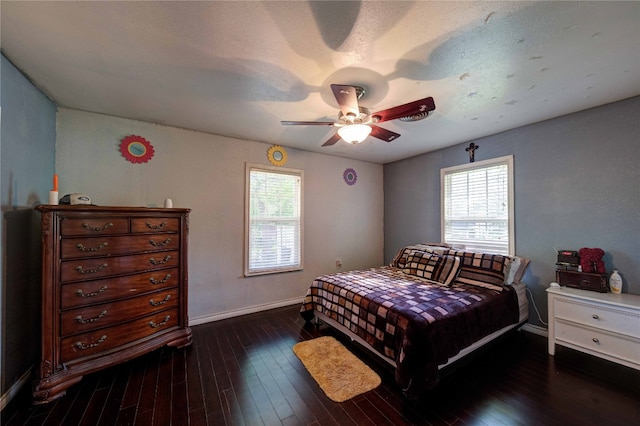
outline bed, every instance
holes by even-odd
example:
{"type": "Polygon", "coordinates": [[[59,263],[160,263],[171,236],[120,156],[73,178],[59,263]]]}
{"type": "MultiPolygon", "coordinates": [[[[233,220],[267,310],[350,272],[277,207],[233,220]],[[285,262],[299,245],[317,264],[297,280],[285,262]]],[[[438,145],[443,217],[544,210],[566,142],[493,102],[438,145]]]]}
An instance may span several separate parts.
{"type": "Polygon", "coordinates": [[[301,314],[306,321],[319,320],[345,334],[394,367],[396,383],[408,397],[417,397],[437,384],[439,369],[457,360],[505,333],[522,325],[528,318],[526,287],[520,281],[529,261],[520,257],[480,253],[427,244],[403,247],[389,265],[361,270],[334,273],[316,278],[308,290],[301,308],[301,314]]]}

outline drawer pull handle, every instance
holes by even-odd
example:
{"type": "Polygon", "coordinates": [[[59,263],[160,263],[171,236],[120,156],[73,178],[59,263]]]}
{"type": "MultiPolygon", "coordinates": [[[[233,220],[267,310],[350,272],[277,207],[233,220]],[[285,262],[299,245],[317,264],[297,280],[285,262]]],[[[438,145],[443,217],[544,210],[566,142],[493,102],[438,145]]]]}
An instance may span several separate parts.
{"type": "Polygon", "coordinates": [[[79,251],[84,252],[93,252],[98,251],[108,246],[108,242],[105,242],[100,244],[96,247],[86,247],[82,244],[77,244],[76,248],[77,247],[79,251]]]}
{"type": "Polygon", "coordinates": [[[600,317],[596,314],[594,314],[593,313],[592,318],[598,320],[599,318],[600,317]]]}
{"type": "Polygon", "coordinates": [[[145,225],[150,229],[158,230],[159,229],[163,229],[166,225],[165,221],[157,225],[154,225],[148,222],[146,222],[145,225]]]}
{"type": "Polygon", "coordinates": [[[164,264],[168,262],[171,258],[171,255],[167,255],[163,260],[155,260],[154,258],[150,258],[149,261],[151,264],[156,265],[164,264]]]}
{"type": "Polygon", "coordinates": [[[149,304],[152,306],[158,306],[162,305],[166,303],[170,300],[171,296],[172,295],[167,295],[163,300],[156,302],[152,299],[150,299],[149,304]]]}
{"type": "Polygon", "coordinates": [[[87,297],[93,297],[98,295],[107,290],[108,287],[106,286],[102,286],[100,289],[94,292],[86,293],[83,292],[82,289],[78,289],[76,292],[77,295],[84,298],[87,297]]]}
{"type": "Polygon", "coordinates": [[[170,315],[167,315],[162,322],[156,323],[154,321],[150,321],[148,325],[152,328],[157,328],[163,326],[167,324],[170,318],[170,315]]]}
{"type": "Polygon", "coordinates": [[[599,343],[599,339],[598,338],[594,338],[592,339],[594,343],[599,343]]]}
{"type": "Polygon", "coordinates": [[[171,238],[167,238],[166,240],[159,242],[157,242],[153,240],[149,240],[149,242],[152,246],[156,247],[160,247],[165,246],[171,242],[171,238]]]}
{"type": "Polygon", "coordinates": [[[77,349],[84,350],[90,349],[96,347],[102,343],[107,339],[107,335],[102,335],[95,343],[89,344],[87,345],[81,342],[76,342],[74,345],[77,349]]]}
{"type": "Polygon", "coordinates": [[[115,225],[111,222],[109,222],[102,226],[99,226],[93,227],[90,225],[86,223],[83,223],[82,226],[86,229],[92,231],[103,231],[110,228],[114,226],[115,225]]]}
{"type": "Polygon", "coordinates": [[[82,324],[91,323],[95,322],[104,317],[107,313],[106,309],[105,311],[103,311],[96,317],[88,319],[83,319],[81,315],[80,315],[76,317],[76,321],[82,324]]]}
{"type": "Polygon", "coordinates": [[[171,274],[167,274],[162,280],[156,280],[156,279],[152,277],[150,278],[150,282],[155,285],[160,284],[162,284],[168,281],[168,280],[171,276],[171,274]]]}
{"type": "Polygon", "coordinates": [[[82,266],[81,266],[76,267],[76,269],[79,273],[83,274],[92,273],[96,273],[108,267],[108,265],[109,264],[105,263],[96,268],[84,270],[82,266]]]}

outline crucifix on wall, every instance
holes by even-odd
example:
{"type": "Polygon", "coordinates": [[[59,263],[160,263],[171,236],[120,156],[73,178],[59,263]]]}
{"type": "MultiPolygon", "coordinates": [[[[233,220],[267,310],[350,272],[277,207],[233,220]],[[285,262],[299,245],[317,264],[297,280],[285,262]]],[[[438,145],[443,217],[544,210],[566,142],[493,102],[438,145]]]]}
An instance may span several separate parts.
{"type": "Polygon", "coordinates": [[[479,148],[479,146],[472,142],[471,142],[467,148],[465,149],[468,153],[469,151],[469,160],[470,162],[474,162],[475,160],[474,156],[475,150],[479,148]]]}

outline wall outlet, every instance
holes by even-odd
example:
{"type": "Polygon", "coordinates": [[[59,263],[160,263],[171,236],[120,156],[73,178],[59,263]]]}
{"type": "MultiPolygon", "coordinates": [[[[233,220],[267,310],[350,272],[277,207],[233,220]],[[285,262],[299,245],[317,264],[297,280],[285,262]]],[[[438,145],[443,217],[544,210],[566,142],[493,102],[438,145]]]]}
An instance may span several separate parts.
{"type": "Polygon", "coordinates": [[[341,269],[342,267],[342,261],[341,259],[337,259],[335,263],[337,269],[341,269]]]}

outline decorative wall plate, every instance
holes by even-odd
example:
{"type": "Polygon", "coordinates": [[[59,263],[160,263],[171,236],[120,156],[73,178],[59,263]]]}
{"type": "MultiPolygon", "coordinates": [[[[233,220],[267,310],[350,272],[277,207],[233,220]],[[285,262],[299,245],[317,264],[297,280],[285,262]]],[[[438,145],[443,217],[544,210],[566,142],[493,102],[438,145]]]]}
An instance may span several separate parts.
{"type": "Polygon", "coordinates": [[[356,171],[352,168],[348,168],[344,171],[343,176],[343,178],[346,183],[351,186],[355,184],[357,180],[357,175],[356,171]]]}
{"type": "Polygon", "coordinates": [[[284,165],[287,161],[287,153],[283,146],[275,145],[270,147],[267,153],[267,156],[270,163],[276,166],[280,166],[284,165]]]}
{"type": "Polygon", "coordinates": [[[120,149],[123,156],[129,161],[133,163],[145,163],[151,159],[155,152],[153,146],[143,137],[135,135],[130,135],[121,140],[120,149]]]}

